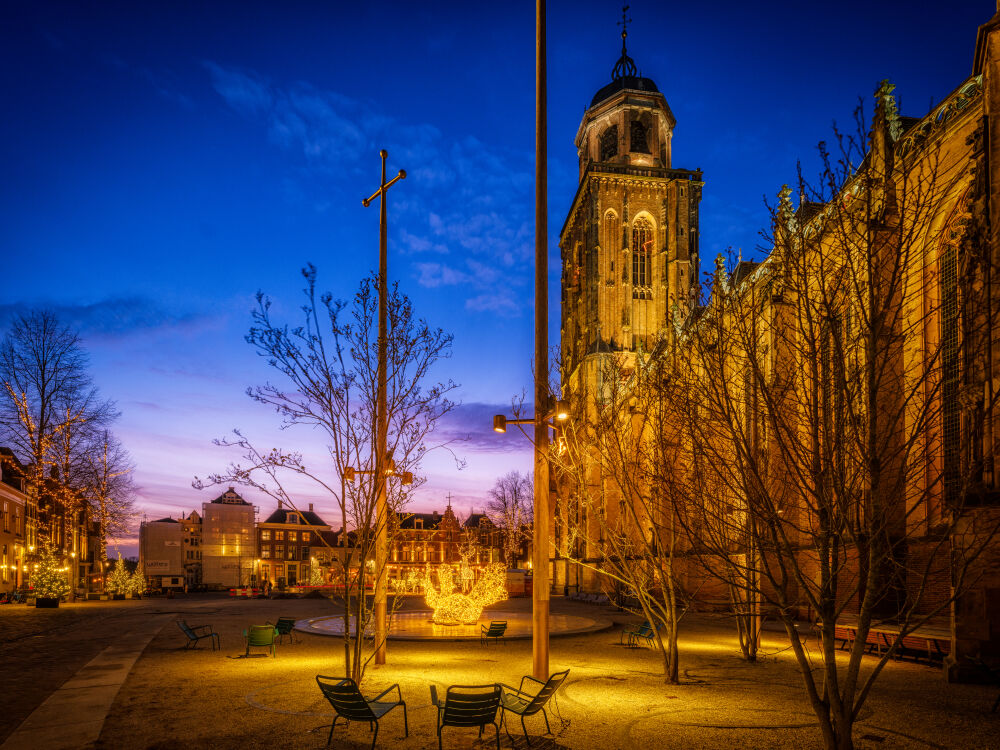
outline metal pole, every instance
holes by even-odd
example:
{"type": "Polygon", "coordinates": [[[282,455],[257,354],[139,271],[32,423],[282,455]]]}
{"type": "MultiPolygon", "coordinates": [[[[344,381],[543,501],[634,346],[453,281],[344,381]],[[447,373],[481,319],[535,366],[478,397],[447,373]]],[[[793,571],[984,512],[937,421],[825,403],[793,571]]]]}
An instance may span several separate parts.
{"type": "Polygon", "coordinates": [[[387,363],[387,218],[386,167],[387,151],[383,149],[380,154],[382,160],[381,171],[379,270],[378,376],[377,393],[377,427],[375,464],[377,497],[376,544],[375,633],[376,648],[374,664],[381,665],[386,663],[387,624],[386,602],[387,524],[385,459],[387,452],[387,405],[386,391],[387,363]]]}
{"type": "Polygon", "coordinates": [[[543,681],[547,680],[549,671],[549,507],[548,426],[546,420],[549,399],[548,376],[548,297],[547,262],[547,154],[545,12],[545,0],[536,0],[536,181],[535,241],[536,255],[535,284],[535,389],[534,401],[535,419],[533,565],[534,570],[532,631],[533,641],[533,677],[543,681]]]}
{"type": "MultiPolygon", "coordinates": [[[[386,602],[387,528],[388,524],[386,490],[387,470],[387,363],[387,189],[407,175],[403,169],[390,181],[386,182],[386,169],[387,151],[382,148],[380,152],[381,162],[381,177],[379,189],[362,203],[366,208],[376,197],[380,197],[380,242],[378,291],[379,301],[376,430],[374,465],[376,496],[376,571],[374,612],[375,616],[375,663],[379,665],[386,663],[386,643],[387,629],[386,602]]],[[[364,590],[362,586],[359,601],[363,602],[364,590]]],[[[359,563],[363,568],[365,561],[360,559],[359,563]]]]}

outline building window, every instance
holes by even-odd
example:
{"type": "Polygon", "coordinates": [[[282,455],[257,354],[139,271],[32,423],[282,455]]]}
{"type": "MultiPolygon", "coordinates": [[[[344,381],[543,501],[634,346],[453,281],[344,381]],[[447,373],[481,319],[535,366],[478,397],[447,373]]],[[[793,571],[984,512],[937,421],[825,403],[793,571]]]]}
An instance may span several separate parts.
{"type": "Polygon", "coordinates": [[[650,153],[647,137],[647,128],[638,120],[632,120],[631,125],[630,137],[631,144],[630,148],[632,152],[641,153],[650,153]]]}
{"type": "Polygon", "coordinates": [[[618,218],[614,211],[609,211],[604,215],[603,240],[603,248],[609,264],[607,271],[609,281],[614,281],[614,261],[616,253],[621,247],[621,238],[618,218]]]}
{"type": "Polygon", "coordinates": [[[302,532],[301,537],[303,542],[309,542],[311,538],[310,536],[310,532],[306,531],[302,532]]]}
{"type": "Polygon", "coordinates": [[[275,557],[279,559],[283,558],[284,552],[284,545],[275,545],[275,557]]]}
{"type": "Polygon", "coordinates": [[[287,552],[287,559],[292,560],[296,559],[295,552],[295,547],[289,544],[287,552]]]}
{"type": "Polygon", "coordinates": [[[271,531],[266,529],[261,531],[261,541],[270,541],[271,537],[271,531]]]}
{"type": "Polygon", "coordinates": [[[600,137],[600,161],[607,161],[615,157],[618,153],[618,132],[617,125],[612,125],[603,132],[600,137]]]}
{"type": "Polygon", "coordinates": [[[279,531],[275,531],[275,540],[278,541],[283,541],[284,539],[284,531],[278,530],[279,531]]]}
{"type": "Polygon", "coordinates": [[[309,547],[302,547],[301,550],[301,559],[304,560],[308,560],[309,558],[309,547]]]}
{"type": "Polygon", "coordinates": [[[262,545],[261,550],[261,557],[267,559],[265,558],[270,558],[271,551],[270,549],[270,545],[262,545]]]}
{"type": "Polygon", "coordinates": [[[645,217],[638,217],[633,221],[632,244],[633,276],[632,281],[634,288],[641,288],[634,292],[634,296],[646,298],[641,289],[650,287],[652,272],[652,250],[654,239],[652,225],[645,217]]]}
{"type": "Polygon", "coordinates": [[[288,540],[291,541],[297,541],[297,532],[293,531],[289,531],[288,534],[288,540]]]}

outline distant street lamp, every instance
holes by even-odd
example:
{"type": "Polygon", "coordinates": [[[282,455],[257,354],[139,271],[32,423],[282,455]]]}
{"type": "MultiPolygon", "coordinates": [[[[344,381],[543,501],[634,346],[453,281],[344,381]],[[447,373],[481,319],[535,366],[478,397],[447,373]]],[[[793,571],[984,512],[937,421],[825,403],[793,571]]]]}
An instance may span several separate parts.
{"type": "Polygon", "coordinates": [[[385,479],[381,463],[387,452],[387,433],[388,429],[386,372],[387,368],[387,205],[387,189],[401,179],[405,179],[406,173],[403,169],[390,181],[386,182],[386,167],[387,151],[383,148],[379,153],[382,161],[380,188],[368,198],[362,201],[366,208],[376,197],[380,198],[379,287],[378,373],[376,417],[376,472],[382,476],[376,476],[376,561],[378,572],[375,591],[375,664],[380,665],[386,663],[386,638],[387,634],[385,569],[387,560],[387,517],[385,479]]]}

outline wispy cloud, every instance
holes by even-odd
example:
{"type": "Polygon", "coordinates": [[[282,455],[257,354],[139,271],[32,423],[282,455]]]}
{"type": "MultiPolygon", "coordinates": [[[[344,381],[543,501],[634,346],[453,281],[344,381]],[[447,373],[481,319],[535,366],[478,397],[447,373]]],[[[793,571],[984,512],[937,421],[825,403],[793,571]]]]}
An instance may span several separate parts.
{"type": "Polygon", "coordinates": [[[511,404],[473,403],[461,404],[440,420],[436,430],[437,437],[449,441],[454,441],[452,447],[458,455],[464,451],[493,453],[512,453],[530,450],[530,443],[515,433],[517,428],[511,427],[507,435],[495,433],[492,428],[493,416],[497,414],[511,415],[511,404]]]}
{"type": "Polygon", "coordinates": [[[6,328],[15,317],[37,309],[49,310],[55,314],[62,323],[80,331],[86,335],[118,335],[167,327],[194,327],[208,322],[210,318],[207,314],[192,312],[179,312],[168,310],[150,299],[141,297],[106,298],[93,303],[77,304],[16,303],[0,304],[0,327],[6,328]]]}
{"type": "MultiPolygon", "coordinates": [[[[493,148],[471,135],[446,134],[431,124],[400,122],[364,102],[302,82],[280,85],[254,72],[205,61],[214,89],[234,111],[262,125],[270,143],[294,156],[288,169],[326,178],[325,193],[346,175],[361,174],[361,157],[382,146],[392,152],[394,163],[404,166],[420,190],[407,190],[394,201],[394,211],[400,212],[402,228],[395,229],[399,246],[412,258],[412,272],[418,283],[429,288],[459,286],[466,294],[465,306],[468,311],[517,316],[530,307],[530,260],[534,248],[530,215],[532,153],[493,148]],[[447,264],[440,262],[442,254],[454,259],[447,264]]],[[[307,188],[285,185],[285,194],[303,199],[307,188]]]]}

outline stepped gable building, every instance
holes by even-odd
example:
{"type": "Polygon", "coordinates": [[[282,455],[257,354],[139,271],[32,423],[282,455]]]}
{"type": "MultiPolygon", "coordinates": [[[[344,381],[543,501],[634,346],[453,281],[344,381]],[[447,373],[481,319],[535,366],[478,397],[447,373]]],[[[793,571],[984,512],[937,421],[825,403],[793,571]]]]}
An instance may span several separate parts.
{"type": "Polygon", "coordinates": [[[192,511],[187,517],[182,516],[180,521],[183,531],[184,557],[184,570],[185,584],[190,588],[202,585],[202,552],[201,548],[202,532],[202,519],[196,511],[192,511]]]}
{"type": "Polygon", "coordinates": [[[593,355],[651,349],[661,331],[677,316],[686,312],[699,269],[699,235],[698,212],[703,182],[700,170],[674,169],[672,163],[672,141],[676,118],[653,80],[641,76],[625,45],[627,33],[622,31],[622,55],[612,69],[611,82],[598,90],[584,115],[575,139],[579,160],[579,185],[560,236],[562,267],[562,314],[561,341],[564,387],[582,387],[582,381],[594,377],[599,366],[593,355]]]}
{"type": "Polygon", "coordinates": [[[228,588],[246,586],[250,581],[257,555],[255,526],[256,508],[241,497],[232,486],[227,491],[211,502],[203,503],[202,520],[202,573],[204,585],[215,588],[228,588]]]}

